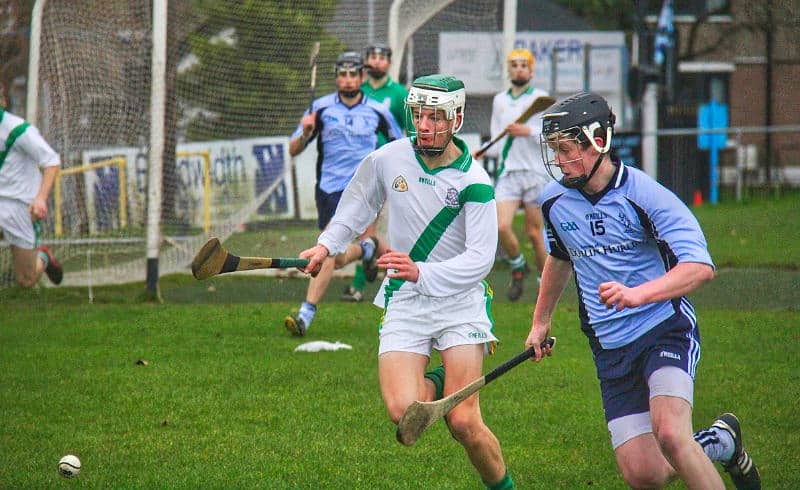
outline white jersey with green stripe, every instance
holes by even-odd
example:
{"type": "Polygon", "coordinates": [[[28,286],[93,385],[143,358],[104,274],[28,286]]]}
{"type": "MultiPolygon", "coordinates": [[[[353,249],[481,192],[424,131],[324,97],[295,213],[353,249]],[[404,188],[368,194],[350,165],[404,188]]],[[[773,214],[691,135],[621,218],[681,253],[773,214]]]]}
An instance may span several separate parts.
{"type": "MultiPolygon", "coordinates": [[[[525,124],[532,130],[530,136],[524,137],[505,136],[487,151],[488,156],[498,158],[498,167],[500,171],[498,175],[504,171],[517,171],[522,170],[535,171],[547,177],[545,166],[542,161],[539,137],[542,127],[541,113],[531,117],[525,124]]],[[[493,100],[490,134],[493,139],[516,120],[533,102],[537,97],[549,95],[546,91],[529,86],[524,92],[514,98],[510,89],[496,94],[493,100]]]]}
{"type": "Polygon", "coordinates": [[[39,167],[60,166],[60,157],[43,138],[37,129],[19,117],[0,108],[0,198],[14,199],[30,204],[39,192],[42,177],[39,167]]]}
{"type": "Polygon", "coordinates": [[[389,211],[389,242],[393,250],[408,253],[419,267],[419,278],[416,283],[386,278],[375,300],[377,306],[387,306],[388,302],[419,295],[442,297],[457,295],[483,287],[481,283],[493,266],[497,244],[497,228],[496,205],[490,179],[482,166],[475,164],[465,143],[457,138],[452,139],[462,152],[459,158],[447,166],[430,170],[414,151],[409,137],[385,145],[365,158],[343,194],[331,223],[317,241],[329,249],[332,255],[344,252],[348,244],[373,222],[385,201],[389,211]]]}

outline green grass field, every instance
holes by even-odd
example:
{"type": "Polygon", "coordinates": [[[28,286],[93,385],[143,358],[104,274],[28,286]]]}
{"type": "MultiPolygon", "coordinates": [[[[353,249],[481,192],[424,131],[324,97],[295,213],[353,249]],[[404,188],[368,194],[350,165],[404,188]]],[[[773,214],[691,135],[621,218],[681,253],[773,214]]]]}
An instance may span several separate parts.
{"type": "MultiPolygon", "coordinates": [[[[312,354],[292,351],[301,342],[286,335],[281,320],[302,299],[305,279],[232,275],[200,283],[182,274],[162,279],[163,305],[137,303],[142,284],[94,288],[95,304],[88,304],[86,289],[74,288],[0,291],[0,450],[0,488],[293,488],[478,489],[480,480],[440,421],[411,448],[399,445],[383,408],[376,373],[378,309],[366,304],[345,304],[335,300],[346,282],[336,279],[306,340],[343,341],[353,350],[312,354]],[[56,474],[57,459],[68,452],[80,456],[84,466],[78,479],[67,481],[56,474]]],[[[695,208],[719,269],[717,279],[692,295],[698,310],[704,349],[697,376],[695,425],[706,425],[723,411],[733,410],[742,418],[746,446],[759,465],[765,489],[800,489],[800,436],[793,419],[800,395],[800,237],[795,224],[800,196],[794,195],[778,200],[695,208]]],[[[574,290],[568,289],[556,316],[557,353],[541,365],[524,364],[481,391],[483,415],[502,442],[505,458],[519,488],[625,488],[616,471],[587,342],[578,328],[574,290]]],[[[486,370],[518,353],[529,328],[536,287],[531,286],[519,304],[504,301],[508,270],[500,263],[489,279],[496,289],[494,316],[501,343],[497,355],[486,360],[486,370]]],[[[270,229],[237,235],[225,245],[254,256],[281,244],[304,248],[308,232],[297,230],[284,242],[270,229]]]]}

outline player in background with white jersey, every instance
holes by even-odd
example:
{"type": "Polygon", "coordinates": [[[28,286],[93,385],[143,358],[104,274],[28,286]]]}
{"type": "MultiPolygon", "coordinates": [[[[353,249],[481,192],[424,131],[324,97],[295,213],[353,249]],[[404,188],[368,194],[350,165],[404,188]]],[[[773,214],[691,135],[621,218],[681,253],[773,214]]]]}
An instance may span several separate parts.
{"type": "Polygon", "coordinates": [[[0,93],[0,190],[0,233],[11,246],[16,282],[24,288],[35,286],[44,271],[53,284],[61,284],[64,271],[47,246],[39,245],[40,221],[47,216],[47,201],[61,163],[59,156],[43,138],[37,128],[17,116],[6,111],[5,98],[0,93]]]}
{"type": "MultiPolygon", "coordinates": [[[[491,290],[483,280],[493,266],[497,243],[495,201],[490,179],[482,167],[474,163],[465,142],[454,136],[463,125],[465,97],[464,83],[452,76],[430,75],[415,79],[407,99],[414,127],[410,137],[386,144],[365,158],[345,190],[335,215],[315,246],[299,254],[311,260],[305,270],[315,275],[328,256],[343,253],[351,240],[372,223],[385,202],[390,213],[389,238],[392,248],[378,259],[379,267],[388,271],[374,303],[385,309],[379,334],[380,341],[378,362],[380,386],[388,416],[395,424],[414,400],[430,401],[454,392],[482,375],[483,358],[496,342],[490,312],[491,290]],[[433,349],[439,350],[444,365],[425,373],[433,349]]],[[[488,488],[503,489],[515,488],[507,471],[498,440],[482,420],[477,393],[447,413],[446,422],[453,437],[463,445],[469,459],[488,488]]]]}
{"type": "Polygon", "coordinates": [[[498,212],[498,231],[500,244],[508,258],[512,279],[507,294],[510,301],[517,301],[523,293],[524,279],[530,271],[512,226],[514,216],[521,204],[525,214],[525,232],[533,247],[534,257],[539,275],[543,269],[546,253],[543,235],[540,194],[549,180],[540,156],[539,141],[541,118],[536,114],[525,123],[514,122],[538,97],[548,96],[548,92],[531,86],[534,70],[534,57],[528,49],[515,49],[506,57],[511,88],[494,95],[490,131],[492,139],[506,129],[508,135],[487,150],[486,155],[499,159],[495,188],[498,212]]]}
{"type": "Polygon", "coordinates": [[[720,461],[738,489],[759,489],[761,477],[742,444],[739,420],[731,413],[722,414],[710,427],[692,434],[692,413],[695,370],[700,356],[700,339],[695,312],[686,295],[714,277],[714,268],[701,227],[687,207],[671,192],[639,170],[623,164],[609,153],[615,117],[604,98],[592,93],[579,93],[554,105],[543,114],[542,145],[543,160],[555,180],[555,166],[562,177],[545,188],[542,207],[549,247],[531,329],[525,345],[534,347],[536,362],[543,357],[539,344],[550,334],[552,313],[573,270],[576,275],[582,329],[589,340],[600,384],[605,414],[618,466],[627,484],[635,488],[660,488],[677,476],[690,488],[723,489],[724,484],[712,461],[720,461]]]}

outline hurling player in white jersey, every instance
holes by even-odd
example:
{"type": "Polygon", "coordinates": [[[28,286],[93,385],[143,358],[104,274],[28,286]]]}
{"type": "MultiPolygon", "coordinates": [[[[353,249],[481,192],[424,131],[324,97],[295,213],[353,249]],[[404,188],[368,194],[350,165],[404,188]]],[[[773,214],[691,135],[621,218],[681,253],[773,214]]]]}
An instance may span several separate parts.
{"type": "Polygon", "coordinates": [[[708,428],[692,433],[694,374],[700,354],[700,340],[694,308],[685,296],[714,277],[714,269],[700,225],[685,205],[671,192],[636,168],[628,167],[610,154],[615,117],[604,98],[584,91],[555,104],[543,114],[542,145],[543,159],[555,180],[554,166],[562,177],[545,188],[542,207],[550,252],[546,261],[527,346],[534,346],[536,362],[541,360],[540,342],[550,334],[552,313],[571,274],[575,273],[579,299],[579,318],[591,348],[600,384],[604,410],[617,463],[626,482],[633,488],[658,488],[679,477],[688,488],[723,489],[724,484],[712,461],[720,461],[738,489],[759,489],[760,479],[756,466],[742,446],[740,422],[732,413],[723,414],[708,428]]]}
{"type": "MultiPolygon", "coordinates": [[[[372,222],[385,202],[389,210],[389,241],[392,247],[378,259],[378,266],[388,271],[374,304],[385,308],[379,335],[379,380],[388,416],[395,424],[414,400],[431,401],[454,392],[481,376],[484,355],[493,349],[496,339],[490,314],[491,290],[483,280],[492,268],[497,244],[496,209],[491,181],[482,166],[475,164],[464,142],[454,136],[463,125],[465,94],[463,82],[453,77],[438,74],[416,78],[405,101],[411,110],[413,127],[410,137],[388,143],[366,157],[346,188],[330,225],[320,236],[317,245],[299,254],[311,260],[305,270],[315,274],[327,256],[343,253],[349,242],[372,222]],[[426,372],[432,349],[439,351],[444,365],[426,372]]],[[[482,420],[477,395],[473,395],[447,414],[446,421],[452,436],[464,446],[468,456],[487,488],[515,488],[506,468],[498,440],[482,420]]]]}
{"type": "Polygon", "coordinates": [[[511,270],[512,280],[507,294],[511,301],[517,301],[523,293],[524,279],[529,269],[512,226],[513,217],[521,204],[525,214],[525,232],[531,242],[538,271],[541,275],[547,253],[544,242],[540,194],[550,179],[541,160],[539,145],[539,136],[541,128],[541,119],[537,114],[524,123],[515,123],[516,119],[539,97],[549,95],[546,91],[530,86],[534,71],[534,57],[528,49],[514,49],[507,58],[509,76],[512,86],[507,90],[496,94],[493,100],[490,130],[492,139],[506,129],[508,135],[486,151],[486,155],[499,159],[495,192],[498,210],[498,230],[500,244],[507,256],[511,270]]]}
{"type": "Polygon", "coordinates": [[[44,272],[54,284],[61,284],[63,273],[60,263],[55,259],[47,246],[39,245],[40,221],[47,216],[47,201],[60,165],[60,157],[42,137],[37,128],[19,117],[6,111],[4,97],[0,94],[0,233],[11,246],[16,282],[23,287],[33,287],[44,272]]]}

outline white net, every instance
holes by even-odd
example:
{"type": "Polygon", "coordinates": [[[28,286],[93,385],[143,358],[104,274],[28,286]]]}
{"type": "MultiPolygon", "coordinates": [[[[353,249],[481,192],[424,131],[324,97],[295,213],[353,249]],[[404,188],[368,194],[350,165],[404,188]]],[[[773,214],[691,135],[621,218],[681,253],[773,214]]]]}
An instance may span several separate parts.
{"type": "MultiPolygon", "coordinates": [[[[361,50],[370,42],[386,42],[391,2],[298,0],[294,2],[169,0],[166,129],[163,171],[161,274],[185,271],[194,253],[209,236],[227,237],[248,223],[279,223],[301,217],[301,195],[313,195],[313,181],[293,182],[287,142],[309,100],[309,56],[314,42],[320,42],[316,97],[334,90],[332,67],[337,55],[347,49],[361,50]]],[[[62,155],[63,167],[43,231],[42,242],[50,244],[65,267],[65,285],[116,283],[144,280],[149,148],[152,30],[152,1],[39,1],[43,5],[35,123],[52,146],[62,155]]],[[[412,77],[438,71],[438,31],[445,30],[495,29],[499,26],[498,1],[456,1],[427,21],[422,20],[414,40],[412,77]]],[[[11,264],[7,246],[2,248],[0,259],[3,276],[0,286],[9,285],[11,264]]],[[[488,126],[488,109],[482,108],[484,120],[471,127],[488,126]]],[[[407,2],[408,12],[413,12],[415,2],[407,2]]],[[[401,71],[400,81],[406,83],[407,76],[401,71]]]]}
{"type": "MultiPolygon", "coordinates": [[[[400,41],[407,39],[411,40],[404,52],[402,61],[397,67],[400,79],[404,81],[417,76],[438,72],[440,68],[440,36],[443,32],[502,31],[503,9],[503,2],[495,0],[472,0],[466,1],[440,0],[436,1],[414,0],[407,0],[400,2],[396,2],[399,20],[396,39],[400,41]]],[[[487,133],[491,114],[491,95],[474,96],[467,85],[466,118],[462,133],[487,133]]],[[[488,62],[496,65],[496,60],[477,60],[473,68],[477,70],[489,69],[495,71],[499,82],[502,75],[500,70],[505,68],[501,65],[488,67],[483,65],[488,62]]],[[[502,52],[502,46],[498,44],[497,49],[502,52]]]]}

